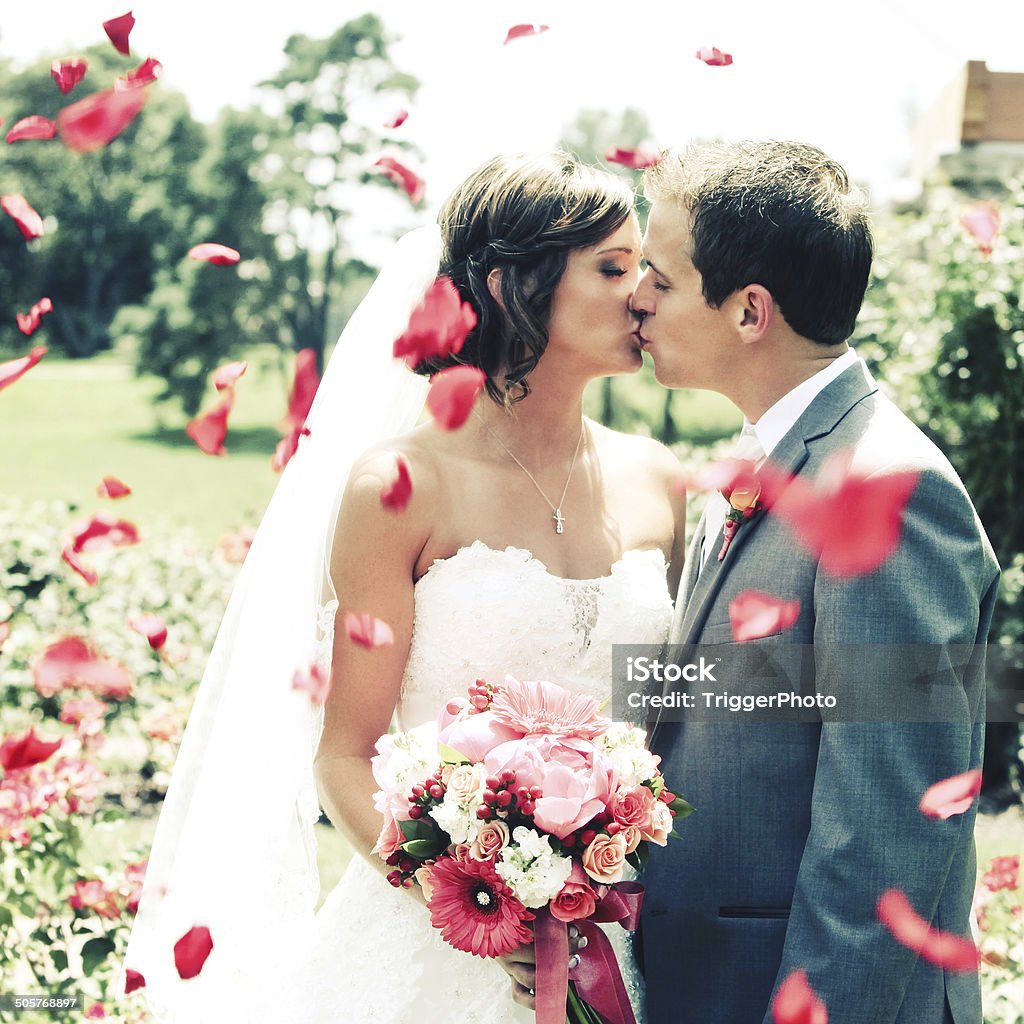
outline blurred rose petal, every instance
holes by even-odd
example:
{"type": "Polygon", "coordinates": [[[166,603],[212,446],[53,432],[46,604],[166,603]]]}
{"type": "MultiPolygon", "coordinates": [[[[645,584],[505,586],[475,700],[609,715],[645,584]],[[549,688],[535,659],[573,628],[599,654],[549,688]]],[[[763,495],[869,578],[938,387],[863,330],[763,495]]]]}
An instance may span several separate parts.
{"type": "Polygon", "coordinates": [[[41,115],[31,115],[16,122],[8,132],[5,139],[8,144],[20,141],[35,140],[49,140],[55,136],[57,127],[55,122],[41,115]]]}
{"type": "Polygon", "coordinates": [[[72,549],[75,553],[102,551],[115,547],[128,546],[139,543],[140,539],[137,527],[127,520],[117,519],[103,513],[98,513],[85,523],[79,523],[72,527],[73,534],[72,549]]]}
{"type": "Polygon", "coordinates": [[[509,28],[503,45],[505,45],[514,40],[541,34],[549,30],[549,26],[540,24],[518,24],[509,28]]]}
{"type": "Polygon", "coordinates": [[[186,427],[186,434],[193,439],[202,451],[210,455],[223,456],[228,454],[223,444],[227,431],[227,420],[233,406],[234,394],[233,389],[227,389],[222,399],[215,407],[191,420],[186,427]]]}
{"type": "Polygon", "coordinates": [[[227,266],[237,264],[240,259],[240,252],[230,247],[217,243],[208,242],[195,245],[189,250],[188,257],[194,260],[203,261],[219,266],[227,266]]]}
{"type": "Polygon", "coordinates": [[[86,74],[88,66],[87,61],[83,58],[73,58],[65,61],[54,60],[51,66],[51,74],[61,93],[66,94],[73,90],[86,74]]]}
{"type": "Polygon", "coordinates": [[[227,364],[218,368],[213,375],[213,382],[217,390],[219,391],[232,386],[239,377],[244,374],[247,368],[247,362],[241,361],[227,364]]]}
{"type": "Polygon", "coordinates": [[[917,953],[931,964],[949,971],[969,972],[978,970],[980,958],[978,950],[972,941],[933,928],[915,912],[905,894],[897,889],[889,889],[879,899],[877,905],[878,918],[901,944],[917,953]]]}
{"type": "Polygon", "coordinates": [[[398,160],[389,156],[382,156],[372,166],[380,171],[404,190],[413,204],[418,205],[425,196],[425,181],[398,160]]]}
{"type": "Polygon", "coordinates": [[[150,646],[153,650],[158,650],[165,644],[168,632],[166,624],[160,616],[150,614],[131,618],[127,621],[130,627],[147,638],[150,646]]]}
{"type": "Polygon", "coordinates": [[[724,52],[715,47],[702,47],[696,51],[696,57],[709,66],[728,66],[733,63],[733,59],[732,55],[724,52]]]}
{"type": "Polygon", "coordinates": [[[121,91],[108,89],[91,95],[59,111],[57,117],[57,127],[61,140],[68,148],[78,152],[90,152],[104,147],[124,131],[137,116],[145,104],[148,97],[148,89],[138,88],[121,91]]]}
{"type": "Polygon", "coordinates": [[[148,58],[136,68],[115,80],[114,88],[117,92],[149,85],[156,81],[163,73],[163,67],[161,62],[154,58],[148,58]]]}
{"type": "Polygon", "coordinates": [[[730,602],[728,609],[734,640],[738,642],[747,642],[787,630],[797,621],[801,606],[800,600],[787,601],[770,594],[754,590],[748,590],[741,593],[730,602]]]}
{"type": "Polygon", "coordinates": [[[128,968],[126,971],[126,978],[124,992],[125,996],[138,989],[145,987],[146,982],[143,974],[133,969],[128,968]]]}
{"type": "Polygon", "coordinates": [[[469,302],[463,302],[453,282],[447,277],[439,277],[428,289],[412,313],[406,329],[394,343],[393,354],[395,358],[404,358],[411,368],[428,359],[446,357],[461,350],[466,338],[477,322],[476,314],[469,302]]]}
{"type": "Polygon", "coordinates": [[[635,170],[640,170],[655,166],[662,160],[660,152],[638,148],[634,149],[613,147],[606,150],[605,157],[606,162],[619,164],[635,170]]]}
{"type": "Polygon", "coordinates": [[[131,10],[125,14],[103,22],[103,28],[115,48],[124,55],[130,55],[129,37],[135,23],[131,10]]]}
{"type": "Polygon", "coordinates": [[[991,254],[994,242],[999,233],[1000,227],[1000,212],[998,207],[993,201],[979,201],[968,207],[960,217],[960,224],[974,240],[983,254],[987,255],[991,254]]]}
{"type": "Polygon", "coordinates": [[[47,741],[36,736],[33,725],[22,735],[6,737],[0,745],[0,761],[6,773],[28,768],[45,761],[61,746],[63,741],[59,738],[53,741],[47,741]]]}
{"type": "Polygon", "coordinates": [[[88,567],[73,549],[70,544],[62,549],[62,558],[85,582],[91,586],[95,585],[98,581],[98,574],[92,569],[88,567]]]}
{"type": "Polygon", "coordinates": [[[378,647],[394,644],[394,636],[391,627],[385,622],[367,613],[358,613],[346,612],[344,619],[345,627],[349,637],[355,643],[367,649],[374,649],[378,647]]]}
{"type": "Polygon", "coordinates": [[[206,926],[194,926],[175,943],[173,948],[175,965],[179,975],[182,979],[189,979],[199,975],[213,947],[213,943],[210,931],[206,926]]]}
{"type": "Polygon", "coordinates": [[[42,236],[44,232],[42,218],[19,193],[0,196],[0,208],[14,219],[26,240],[30,240],[42,236]]]}
{"type": "Polygon", "coordinates": [[[394,129],[400,127],[407,119],[410,113],[405,109],[401,109],[396,112],[384,122],[384,128],[394,129]]]}
{"type": "Polygon", "coordinates": [[[408,464],[403,455],[399,454],[395,456],[396,472],[396,478],[381,491],[380,500],[382,506],[391,511],[404,511],[411,497],[412,491],[411,479],[408,464]]]}
{"type": "Polygon", "coordinates": [[[426,403],[429,411],[439,426],[446,430],[453,430],[461,427],[471,412],[475,399],[484,386],[487,378],[483,371],[475,367],[465,366],[456,366],[441,371],[432,377],[426,403]]]}
{"type": "Polygon", "coordinates": [[[921,798],[919,809],[925,815],[945,820],[952,816],[964,813],[972,804],[976,796],[980,793],[982,781],[982,773],[980,769],[975,769],[940,781],[930,786],[921,798]]]}
{"type": "Polygon", "coordinates": [[[97,487],[97,495],[102,498],[106,498],[115,499],[127,496],[132,493],[131,488],[116,477],[107,475],[97,487]]]}
{"type": "Polygon", "coordinates": [[[32,306],[28,314],[16,314],[17,324],[22,333],[30,336],[37,330],[41,323],[41,319],[44,314],[52,312],[52,303],[49,297],[44,297],[32,306]]]}
{"type": "Polygon", "coordinates": [[[791,972],[779,987],[772,1004],[773,1024],[827,1024],[828,1018],[827,1009],[810,985],[805,971],[800,968],[791,972]]]}
{"type": "Polygon", "coordinates": [[[288,409],[281,429],[293,429],[297,426],[303,424],[310,411],[320,380],[317,368],[317,357],[314,349],[308,348],[299,351],[296,356],[293,381],[289,397],[288,409]]]}
{"type": "Polygon", "coordinates": [[[0,390],[12,384],[39,362],[49,349],[44,346],[37,346],[32,349],[28,355],[0,363],[0,390]]]}
{"type": "Polygon", "coordinates": [[[310,436],[310,430],[304,426],[292,428],[277,444],[272,459],[272,471],[279,473],[283,471],[285,467],[297,451],[301,436],[310,436]]]}
{"type": "Polygon", "coordinates": [[[306,692],[311,702],[318,707],[323,705],[331,689],[330,674],[318,664],[314,664],[306,671],[296,670],[293,677],[292,688],[301,692],[306,692]]]}

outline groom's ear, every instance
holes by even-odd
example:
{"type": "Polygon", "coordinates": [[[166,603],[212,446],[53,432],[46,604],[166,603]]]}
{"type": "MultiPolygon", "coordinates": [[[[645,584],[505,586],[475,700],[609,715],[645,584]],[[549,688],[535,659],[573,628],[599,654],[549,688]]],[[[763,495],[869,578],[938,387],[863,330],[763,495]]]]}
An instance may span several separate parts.
{"type": "Polygon", "coordinates": [[[745,343],[756,343],[762,339],[773,323],[776,312],[773,296],[769,290],[760,284],[749,284],[735,294],[738,329],[741,339],[745,343]]]}

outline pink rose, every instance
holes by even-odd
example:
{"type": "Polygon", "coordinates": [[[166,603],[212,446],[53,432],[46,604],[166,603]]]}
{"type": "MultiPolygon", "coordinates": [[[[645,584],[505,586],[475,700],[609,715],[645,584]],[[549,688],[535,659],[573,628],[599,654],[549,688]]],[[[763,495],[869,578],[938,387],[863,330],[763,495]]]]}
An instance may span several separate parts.
{"type": "Polygon", "coordinates": [[[609,804],[609,809],[618,823],[623,826],[635,826],[647,834],[653,830],[655,806],[658,802],[651,790],[642,784],[628,789],[623,786],[615,792],[609,804]]]}
{"type": "Polygon", "coordinates": [[[470,855],[473,859],[482,861],[486,860],[493,861],[497,856],[509,843],[510,833],[507,825],[501,820],[485,823],[469,848],[470,855]]]}
{"type": "Polygon", "coordinates": [[[424,898],[429,902],[434,889],[432,882],[431,869],[430,865],[423,865],[415,870],[413,874],[423,893],[424,898]]]}
{"type": "Polygon", "coordinates": [[[660,801],[656,800],[650,828],[641,828],[644,838],[661,846],[667,846],[668,837],[673,828],[673,821],[671,813],[667,805],[660,801]]]}
{"type": "Polygon", "coordinates": [[[449,775],[445,785],[461,805],[479,805],[482,801],[482,796],[486,789],[486,774],[482,765],[460,765],[455,767],[449,775]]]}
{"type": "Polygon", "coordinates": [[[632,854],[637,848],[644,837],[639,828],[630,824],[621,828],[618,834],[624,838],[626,849],[626,854],[632,854]]]}
{"type": "Polygon", "coordinates": [[[625,865],[626,843],[620,832],[614,836],[598,835],[585,850],[582,859],[583,866],[587,874],[596,881],[605,884],[613,884],[622,880],[625,865]]]}
{"type": "Polygon", "coordinates": [[[587,880],[585,872],[579,863],[574,860],[571,873],[562,889],[551,902],[549,906],[551,916],[566,923],[590,917],[596,909],[596,893],[587,880]]]}

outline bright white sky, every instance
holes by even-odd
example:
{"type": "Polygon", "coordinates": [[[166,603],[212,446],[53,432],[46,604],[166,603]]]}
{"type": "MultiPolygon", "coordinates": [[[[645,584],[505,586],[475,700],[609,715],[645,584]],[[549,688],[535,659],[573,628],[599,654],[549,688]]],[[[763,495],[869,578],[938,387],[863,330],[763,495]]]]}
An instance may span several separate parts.
{"type": "MultiPolygon", "coordinates": [[[[1017,0],[863,0],[846,8],[809,0],[721,0],[698,5],[682,0],[609,3],[605,0],[557,0],[499,3],[492,0],[286,0],[136,0],[132,55],[159,57],[165,68],[164,82],[185,92],[197,117],[209,120],[222,105],[246,106],[254,84],[282,66],[281,46],[293,32],[322,37],[372,6],[398,40],[392,51],[397,65],[422,79],[422,91],[402,132],[423,148],[428,207],[436,207],[468,170],[499,151],[549,149],[581,107],[644,109],[650,118],[656,146],[676,145],[696,136],[800,138],[821,145],[881,200],[892,194],[909,156],[908,119],[912,111],[927,108],[968,59],[986,60],[992,70],[1024,71],[1024,3],[1017,0]],[[711,44],[734,54],[732,67],[711,69],[694,58],[696,48],[711,44]],[[550,32],[502,46],[507,27],[524,22],[550,24],[550,32]]],[[[125,13],[131,0],[0,0],[0,53],[27,61],[39,55],[70,54],[104,38],[101,21],[125,13]]]]}

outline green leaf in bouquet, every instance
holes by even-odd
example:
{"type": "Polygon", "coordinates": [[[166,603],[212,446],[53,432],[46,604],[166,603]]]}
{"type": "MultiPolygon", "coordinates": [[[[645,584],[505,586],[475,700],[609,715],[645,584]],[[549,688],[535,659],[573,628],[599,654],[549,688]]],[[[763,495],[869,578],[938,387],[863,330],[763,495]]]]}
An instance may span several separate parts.
{"type": "Polygon", "coordinates": [[[443,764],[459,765],[471,763],[470,759],[455,749],[444,743],[439,743],[439,750],[443,764]]]}
{"type": "Polygon", "coordinates": [[[407,840],[427,840],[441,837],[439,828],[432,819],[410,819],[398,823],[403,836],[407,840]]]}
{"type": "Polygon", "coordinates": [[[416,839],[402,844],[401,849],[411,856],[421,860],[436,859],[444,850],[447,844],[442,840],[422,840],[416,839]]]}
{"type": "Polygon", "coordinates": [[[675,812],[675,820],[678,821],[684,819],[694,812],[694,807],[682,798],[677,796],[668,806],[670,810],[675,812]]]}

